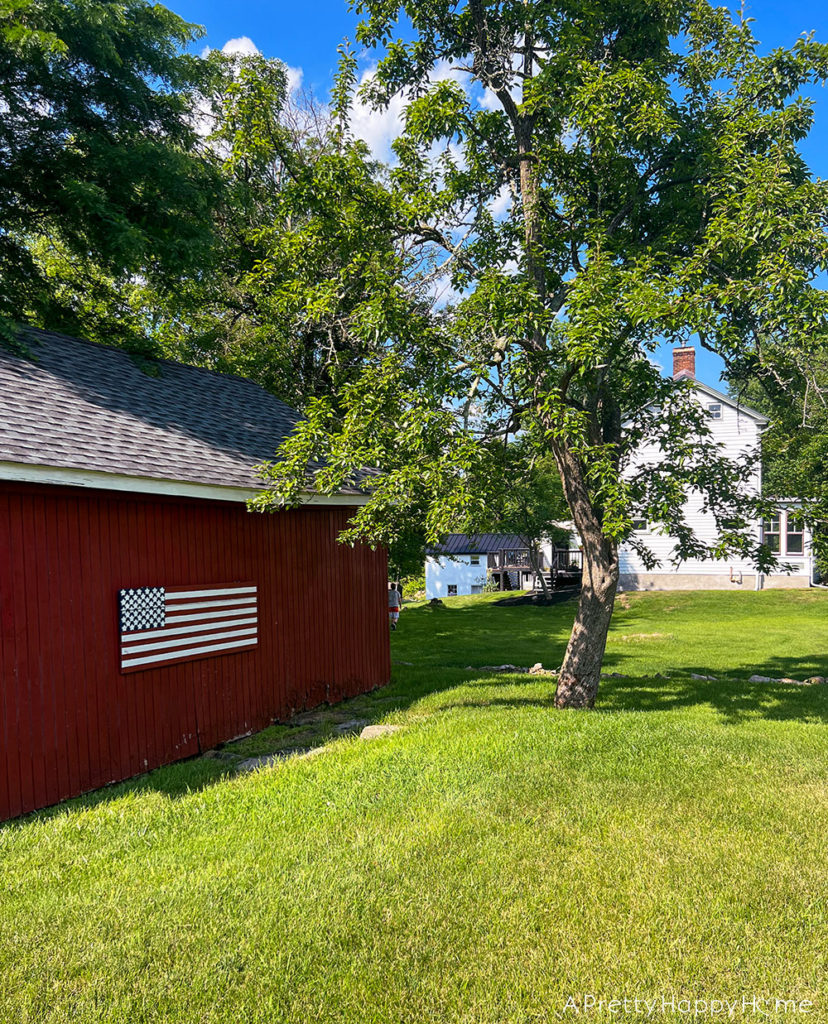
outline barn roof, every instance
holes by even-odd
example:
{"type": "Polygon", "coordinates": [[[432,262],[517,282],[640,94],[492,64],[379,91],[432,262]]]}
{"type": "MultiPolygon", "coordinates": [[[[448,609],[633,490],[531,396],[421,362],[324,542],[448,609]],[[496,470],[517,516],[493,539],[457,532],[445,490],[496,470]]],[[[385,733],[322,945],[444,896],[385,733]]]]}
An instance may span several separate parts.
{"type": "MultiPolygon", "coordinates": [[[[147,373],[126,351],[51,332],[31,329],[21,335],[27,353],[17,355],[0,347],[0,461],[10,478],[9,465],[89,472],[105,487],[111,478],[141,478],[255,491],[263,486],[253,467],[273,457],[279,444],[291,431],[301,415],[252,381],[166,360],[153,360],[157,374],[147,373]]],[[[357,487],[343,489],[342,495],[364,495],[357,487]]],[[[59,482],[73,483],[71,474],[59,482]]]]}
{"type": "Polygon", "coordinates": [[[442,543],[428,548],[427,553],[432,556],[470,554],[479,554],[495,552],[505,549],[518,549],[528,547],[528,541],[519,535],[511,534],[482,533],[473,535],[465,534],[448,534],[442,543]]]}

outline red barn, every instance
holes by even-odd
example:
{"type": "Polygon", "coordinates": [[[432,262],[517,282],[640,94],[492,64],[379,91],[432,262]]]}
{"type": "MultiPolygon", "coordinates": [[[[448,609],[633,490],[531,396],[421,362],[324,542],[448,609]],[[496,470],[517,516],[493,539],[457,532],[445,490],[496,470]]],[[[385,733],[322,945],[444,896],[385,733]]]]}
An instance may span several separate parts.
{"type": "Polygon", "coordinates": [[[27,332],[24,356],[0,350],[0,817],[9,818],[199,752],[316,704],[341,700],[388,682],[390,673],[385,552],[338,544],[337,536],[364,495],[356,488],[331,497],[309,494],[303,507],[267,516],[248,512],[245,502],[260,486],[252,467],[270,457],[299,415],[250,381],[162,360],[149,372],[122,351],[42,331],[27,332]]]}

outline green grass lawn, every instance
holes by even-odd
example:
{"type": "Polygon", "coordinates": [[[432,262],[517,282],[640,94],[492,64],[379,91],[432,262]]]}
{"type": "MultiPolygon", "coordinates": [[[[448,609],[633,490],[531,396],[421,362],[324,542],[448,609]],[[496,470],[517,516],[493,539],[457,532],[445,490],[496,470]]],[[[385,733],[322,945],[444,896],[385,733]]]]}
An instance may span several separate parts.
{"type": "MultiPolygon", "coordinates": [[[[0,1021],[249,1023],[358,1022],[534,1024],[545,1021],[647,1019],[643,1014],[566,1012],[569,997],[663,999],[649,1019],[692,1020],[668,1000],[812,1000],[811,1020],[828,1021],[828,687],[745,683],[747,675],[828,675],[828,592],[630,595],[617,610],[605,670],[627,676],[605,680],[597,712],[554,712],[549,677],[485,675],[464,666],[559,664],[574,608],[501,608],[487,597],[405,608],[393,641],[394,681],[341,711],[401,724],[401,732],[372,741],[333,739],[320,754],[233,778],[226,763],[199,758],[0,828],[0,1021]],[[717,682],[690,679],[690,672],[718,675],[717,682]]],[[[306,722],[242,741],[241,754],[277,748],[308,732],[306,722]]],[[[801,1016],[758,1002],[759,1013],[736,1011],[700,1019],[793,1020],[801,1016]]]]}

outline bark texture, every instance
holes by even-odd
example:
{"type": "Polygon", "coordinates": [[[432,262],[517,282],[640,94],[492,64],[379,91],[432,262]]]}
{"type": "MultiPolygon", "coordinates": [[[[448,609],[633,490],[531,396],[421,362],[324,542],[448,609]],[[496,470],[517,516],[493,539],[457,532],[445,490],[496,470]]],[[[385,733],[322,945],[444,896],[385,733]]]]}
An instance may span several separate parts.
{"type": "Polygon", "coordinates": [[[555,707],[582,709],[594,707],[600,683],[600,675],[619,577],[618,547],[615,541],[604,535],[600,518],[590,499],[583,465],[565,445],[558,443],[553,445],[565,495],[582,542],[583,552],[583,576],[578,611],[559,675],[555,699],[555,707]]]}
{"type": "Polygon", "coordinates": [[[619,572],[617,551],[611,542],[604,541],[600,551],[590,551],[584,544],[584,564],[583,579],[577,614],[559,675],[554,706],[561,708],[588,709],[594,706],[599,687],[601,670],[614,604],[619,572]]]}

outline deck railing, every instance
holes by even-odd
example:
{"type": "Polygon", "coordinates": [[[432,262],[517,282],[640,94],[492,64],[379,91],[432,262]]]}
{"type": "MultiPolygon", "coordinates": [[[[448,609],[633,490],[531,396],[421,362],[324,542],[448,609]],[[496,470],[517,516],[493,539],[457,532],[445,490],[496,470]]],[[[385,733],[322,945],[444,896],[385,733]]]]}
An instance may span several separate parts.
{"type": "Polygon", "coordinates": [[[529,549],[524,548],[514,549],[503,549],[495,553],[494,565],[493,568],[532,568],[529,549]]]}
{"type": "Polygon", "coordinates": [[[583,567],[583,551],[576,549],[554,549],[552,555],[552,570],[559,572],[569,572],[582,571],[583,567]]]}

